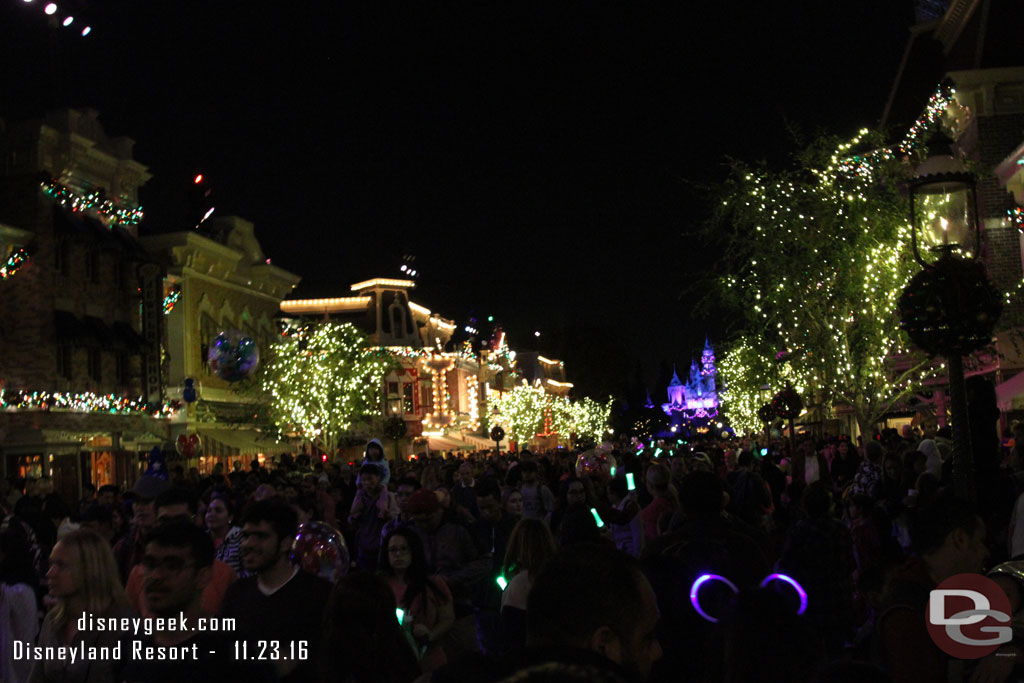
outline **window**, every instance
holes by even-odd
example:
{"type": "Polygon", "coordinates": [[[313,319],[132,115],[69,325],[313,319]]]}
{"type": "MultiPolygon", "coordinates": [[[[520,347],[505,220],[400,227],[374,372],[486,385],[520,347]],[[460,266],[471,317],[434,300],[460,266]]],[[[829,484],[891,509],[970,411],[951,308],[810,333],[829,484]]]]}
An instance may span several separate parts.
{"type": "Polygon", "coordinates": [[[433,385],[431,380],[421,380],[420,384],[421,394],[421,407],[424,413],[432,412],[434,407],[433,404],[433,385]]]}
{"type": "Polygon", "coordinates": [[[86,278],[90,283],[97,284],[100,282],[100,277],[101,263],[99,251],[95,249],[87,251],[86,258],[86,278]]]}
{"type": "Polygon", "coordinates": [[[68,380],[72,379],[72,350],[70,346],[63,344],[57,346],[57,373],[59,377],[68,380]]]}
{"type": "Polygon", "coordinates": [[[102,352],[98,349],[95,348],[88,351],[88,371],[90,379],[98,382],[102,380],[102,352]]]}
{"type": "Polygon", "coordinates": [[[402,398],[403,412],[409,414],[414,412],[414,388],[412,383],[402,383],[402,398]]]}
{"type": "Polygon", "coordinates": [[[60,240],[56,246],[55,251],[55,268],[59,274],[65,277],[70,275],[70,246],[68,240],[60,240]]]}
{"type": "Polygon", "coordinates": [[[200,365],[203,369],[203,374],[211,374],[207,361],[209,350],[215,337],[218,333],[216,323],[210,315],[204,313],[201,317],[200,324],[200,365]]]}
{"type": "Polygon", "coordinates": [[[129,361],[128,354],[124,352],[118,352],[116,356],[116,381],[119,386],[127,386],[130,382],[129,361]]]}

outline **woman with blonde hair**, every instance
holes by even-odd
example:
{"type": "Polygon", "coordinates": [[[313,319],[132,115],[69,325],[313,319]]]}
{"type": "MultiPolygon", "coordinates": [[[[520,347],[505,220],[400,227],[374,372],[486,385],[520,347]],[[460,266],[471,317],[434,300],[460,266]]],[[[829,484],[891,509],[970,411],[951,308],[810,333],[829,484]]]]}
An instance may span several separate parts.
{"type": "MultiPolygon", "coordinates": [[[[50,555],[47,574],[50,596],[56,600],[56,605],[45,615],[37,643],[39,647],[103,648],[113,648],[122,637],[118,631],[91,629],[79,632],[78,623],[83,614],[91,618],[119,618],[132,616],[119,576],[117,565],[111,547],[101,536],[89,530],[79,529],[67,534],[56,543],[50,555]]],[[[34,662],[29,683],[103,683],[115,681],[113,667],[117,661],[115,657],[99,654],[95,660],[48,659],[34,662]]]]}
{"type": "Polygon", "coordinates": [[[514,526],[508,541],[501,575],[508,582],[503,591],[500,612],[505,644],[508,649],[525,646],[527,600],[532,584],[557,551],[555,540],[548,526],[542,520],[523,518],[514,526]]]}

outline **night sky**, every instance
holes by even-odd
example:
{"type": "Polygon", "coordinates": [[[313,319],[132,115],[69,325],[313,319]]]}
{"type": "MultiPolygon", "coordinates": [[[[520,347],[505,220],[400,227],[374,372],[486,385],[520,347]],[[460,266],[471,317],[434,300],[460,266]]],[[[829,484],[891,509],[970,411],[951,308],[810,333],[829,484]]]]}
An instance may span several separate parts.
{"type": "Polygon", "coordinates": [[[686,288],[709,272],[715,257],[689,236],[708,211],[704,186],[723,177],[726,157],[783,163],[794,149],[793,136],[825,131],[846,135],[878,122],[899,64],[913,16],[911,0],[765,3],[494,3],[97,0],[75,3],[77,22],[67,29],[48,27],[41,1],[0,0],[0,36],[4,58],[0,87],[0,118],[33,118],[54,107],[95,107],[108,134],[136,139],[135,155],[155,176],[141,191],[149,231],[189,228],[194,174],[205,174],[219,215],[237,214],[251,220],[268,257],[304,278],[299,294],[345,295],[350,283],[376,276],[399,276],[400,256],[412,252],[421,275],[413,299],[458,322],[494,315],[507,328],[512,347],[565,359],[569,376],[582,394],[620,394],[641,376],[654,390],[672,361],[684,371],[708,334],[716,342],[729,321],[692,318],[686,288]],[[78,36],[85,18],[95,30],[85,39],[78,36]]]}

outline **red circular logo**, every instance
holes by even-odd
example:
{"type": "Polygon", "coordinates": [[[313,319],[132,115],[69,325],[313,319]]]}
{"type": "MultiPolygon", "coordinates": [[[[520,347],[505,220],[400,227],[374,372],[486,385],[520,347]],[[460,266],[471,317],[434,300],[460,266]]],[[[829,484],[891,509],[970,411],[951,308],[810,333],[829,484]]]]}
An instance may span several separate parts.
{"type": "Polygon", "coordinates": [[[978,574],[959,574],[944,581],[930,593],[926,613],[926,623],[929,634],[938,647],[951,656],[960,659],[975,659],[987,656],[1012,639],[1012,631],[1010,627],[1010,602],[1004,591],[993,580],[978,574]]]}

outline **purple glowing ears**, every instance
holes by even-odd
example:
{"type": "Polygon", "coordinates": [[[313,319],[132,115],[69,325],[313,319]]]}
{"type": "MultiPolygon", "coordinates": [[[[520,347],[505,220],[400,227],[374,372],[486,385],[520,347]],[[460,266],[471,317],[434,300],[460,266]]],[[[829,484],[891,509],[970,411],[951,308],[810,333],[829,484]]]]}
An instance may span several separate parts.
{"type": "Polygon", "coordinates": [[[790,585],[797,593],[800,599],[800,607],[797,614],[802,616],[806,610],[808,602],[808,597],[806,592],[802,586],[794,579],[787,575],[779,573],[773,573],[765,578],[760,584],[761,588],[764,588],[773,581],[781,581],[790,585]]]}
{"type": "Polygon", "coordinates": [[[690,594],[690,601],[695,610],[701,617],[710,622],[717,623],[719,620],[704,611],[700,605],[698,596],[701,588],[704,584],[710,581],[718,581],[724,583],[731,589],[734,594],[739,594],[739,590],[733,582],[726,578],[716,574],[703,574],[695,580],[691,587],[690,594]]]}
{"type": "MultiPolygon", "coordinates": [[[[718,623],[719,619],[710,615],[701,607],[699,599],[699,592],[706,583],[716,581],[723,583],[737,596],[740,592],[736,585],[725,577],[715,574],[702,574],[692,584],[689,597],[692,605],[697,613],[706,620],[713,623],[718,623]]],[[[774,581],[781,581],[792,587],[800,598],[800,605],[797,615],[805,614],[808,602],[807,593],[797,581],[788,575],[778,573],[774,573],[764,578],[759,587],[764,588],[774,581]]]]}

